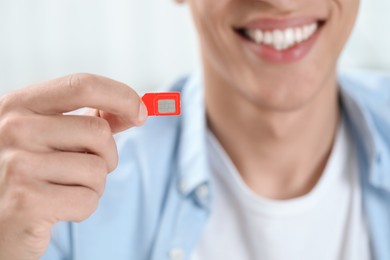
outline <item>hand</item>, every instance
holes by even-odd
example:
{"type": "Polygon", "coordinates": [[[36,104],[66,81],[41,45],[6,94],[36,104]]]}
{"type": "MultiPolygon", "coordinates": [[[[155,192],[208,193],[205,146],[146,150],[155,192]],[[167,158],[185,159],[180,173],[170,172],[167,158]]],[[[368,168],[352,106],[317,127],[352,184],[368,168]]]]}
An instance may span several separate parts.
{"type": "Polygon", "coordinates": [[[78,74],[54,80],[17,91],[6,95],[0,98],[0,259],[37,259],[44,254],[50,240],[51,228],[57,221],[72,221],[79,222],[89,217],[96,209],[104,188],[107,174],[116,168],[118,160],[116,145],[112,135],[129,127],[142,125],[147,117],[146,109],[136,92],[124,84],[100,76],[85,74],[78,74]],[[94,108],[86,115],[79,116],[62,114],[84,107],[94,108]]]}

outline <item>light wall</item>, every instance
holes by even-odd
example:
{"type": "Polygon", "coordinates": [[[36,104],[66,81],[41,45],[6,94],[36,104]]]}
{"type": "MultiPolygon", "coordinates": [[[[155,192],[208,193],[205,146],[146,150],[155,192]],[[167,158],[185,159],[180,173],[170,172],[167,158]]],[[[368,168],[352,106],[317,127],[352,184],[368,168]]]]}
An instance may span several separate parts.
{"type": "MultiPolygon", "coordinates": [[[[21,0],[0,0],[0,94],[37,82],[76,72],[87,72],[101,74],[124,82],[132,86],[141,93],[171,83],[179,76],[188,73],[199,64],[195,34],[187,7],[175,5],[172,0],[21,0]]],[[[390,70],[390,34],[386,33],[390,24],[390,0],[363,0],[359,22],[341,61],[342,67],[357,67],[390,70]]]]}

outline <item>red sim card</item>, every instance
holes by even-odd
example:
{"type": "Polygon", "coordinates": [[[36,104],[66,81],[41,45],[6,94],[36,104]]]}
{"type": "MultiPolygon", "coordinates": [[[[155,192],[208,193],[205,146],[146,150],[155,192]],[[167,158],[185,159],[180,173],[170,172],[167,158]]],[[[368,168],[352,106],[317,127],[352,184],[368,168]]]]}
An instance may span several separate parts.
{"type": "Polygon", "coordinates": [[[146,106],[148,111],[148,116],[175,116],[180,115],[180,92],[163,92],[159,93],[146,93],[142,98],[142,100],[146,106]]]}

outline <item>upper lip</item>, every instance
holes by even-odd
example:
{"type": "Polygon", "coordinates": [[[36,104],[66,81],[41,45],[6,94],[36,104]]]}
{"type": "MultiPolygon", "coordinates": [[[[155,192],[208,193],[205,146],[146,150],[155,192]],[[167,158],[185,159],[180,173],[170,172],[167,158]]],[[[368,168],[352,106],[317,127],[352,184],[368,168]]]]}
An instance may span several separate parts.
{"type": "Polygon", "coordinates": [[[316,22],[321,23],[325,21],[325,19],[310,17],[293,17],[291,18],[267,18],[253,19],[246,23],[239,26],[235,26],[234,29],[256,29],[264,31],[270,31],[280,29],[278,30],[283,30],[289,28],[299,27],[311,24],[316,22]]]}

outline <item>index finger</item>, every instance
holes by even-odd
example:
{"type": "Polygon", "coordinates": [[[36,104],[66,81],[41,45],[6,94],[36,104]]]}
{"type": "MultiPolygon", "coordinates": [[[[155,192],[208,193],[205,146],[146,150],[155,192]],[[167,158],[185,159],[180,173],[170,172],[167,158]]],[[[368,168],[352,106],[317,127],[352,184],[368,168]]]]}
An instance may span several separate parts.
{"type": "Polygon", "coordinates": [[[122,119],[127,119],[137,123],[139,109],[141,100],[137,93],[128,86],[120,82],[101,76],[89,74],[74,74],[68,76],[53,80],[27,88],[22,93],[20,99],[24,107],[36,113],[43,114],[58,114],[73,111],[85,107],[94,108],[118,116],[122,119]]]}

